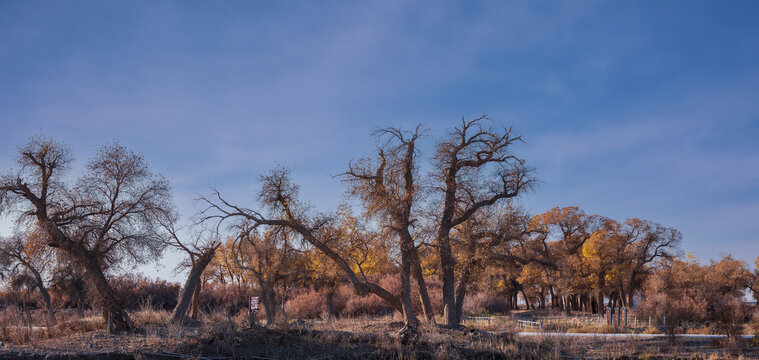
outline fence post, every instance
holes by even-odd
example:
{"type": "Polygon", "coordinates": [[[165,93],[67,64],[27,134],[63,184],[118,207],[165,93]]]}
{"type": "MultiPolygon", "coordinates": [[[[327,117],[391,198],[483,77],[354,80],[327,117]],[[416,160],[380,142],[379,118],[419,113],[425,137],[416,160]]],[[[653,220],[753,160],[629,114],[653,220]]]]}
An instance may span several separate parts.
{"type": "Polygon", "coordinates": [[[607,321],[607,325],[610,326],[612,325],[612,320],[611,307],[607,307],[606,309],[607,321]]]}

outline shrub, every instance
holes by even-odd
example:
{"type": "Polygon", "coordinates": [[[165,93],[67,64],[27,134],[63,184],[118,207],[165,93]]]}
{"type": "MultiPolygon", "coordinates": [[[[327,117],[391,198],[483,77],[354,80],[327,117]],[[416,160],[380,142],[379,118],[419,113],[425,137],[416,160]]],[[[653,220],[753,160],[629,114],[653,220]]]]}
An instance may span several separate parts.
{"type": "Polygon", "coordinates": [[[639,309],[640,315],[654,317],[659,323],[665,323],[664,328],[674,344],[674,335],[681,331],[685,323],[699,323],[708,322],[714,331],[726,334],[731,340],[740,334],[745,315],[744,304],[739,300],[749,282],[750,275],[743,262],[734,260],[728,256],[720,261],[704,266],[693,260],[686,261],[674,260],[667,266],[656,271],[646,282],[644,288],[645,299],[639,309]]]}
{"type": "Polygon", "coordinates": [[[370,315],[378,315],[391,314],[395,309],[386,302],[386,301],[373,294],[366,296],[362,296],[354,295],[349,298],[342,313],[349,316],[370,315]]]}
{"type": "Polygon", "coordinates": [[[325,299],[324,295],[312,288],[308,288],[291,295],[285,306],[288,316],[298,318],[318,318],[326,309],[325,299]]]}
{"type": "Polygon", "coordinates": [[[567,329],[566,333],[616,333],[620,330],[617,328],[612,326],[604,325],[599,326],[597,325],[585,325],[583,326],[575,327],[567,329]]]}
{"type": "Polygon", "coordinates": [[[105,322],[101,316],[91,316],[93,317],[78,318],[60,322],[50,330],[51,337],[62,337],[77,333],[89,332],[103,329],[105,325],[105,322]]]}
{"type": "Polygon", "coordinates": [[[509,311],[509,304],[506,298],[497,296],[497,295],[485,292],[478,292],[464,298],[463,309],[464,313],[488,315],[499,313],[505,313],[509,311]]]}
{"type": "MultiPolygon", "coordinates": [[[[201,308],[206,312],[212,312],[221,309],[231,315],[235,315],[241,312],[247,313],[249,306],[249,298],[252,296],[258,296],[258,293],[248,286],[240,286],[233,284],[209,284],[204,286],[201,292],[200,303],[201,308]]],[[[263,313],[263,310],[258,313],[263,313]]]]}
{"type": "Polygon", "coordinates": [[[164,280],[152,280],[140,275],[129,274],[111,278],[111,284],[114,290],[123,302],[124,309],[137,310],[141,308],[142,304],[150,301],[154,309],[171,310],[176,306],[180,287],[178,283],[171,283],[164,280]]]}
{"type": "Polygon", "coordinates": [[[660,332],[658,328],[654,326],[647,326],[642,333],[645,334],[660,334],[660,332]]]}

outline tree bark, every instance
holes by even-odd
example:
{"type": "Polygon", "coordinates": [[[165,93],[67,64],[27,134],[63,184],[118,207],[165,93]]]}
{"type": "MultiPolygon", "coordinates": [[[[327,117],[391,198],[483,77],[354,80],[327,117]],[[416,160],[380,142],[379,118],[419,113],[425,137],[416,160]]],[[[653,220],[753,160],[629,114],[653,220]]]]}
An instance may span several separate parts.
{"type": "Polygon", "coordinates": [[[431,323],[435,323],[434,311],[429,296],[421,267],[421,263],[419,259],[418,252],[415,247],[411,253],[413,258],[413,262],[412,266],[413,274],[418,286],[419,290],[420,298],[422,305],[422,309],[426,319],[431,323]]]}
{"type": "Polygon", "coordinates": [[[91,256],[85,256],[76,258],[85,269],[88,278],[100,296],[100,300],[103,311],[107,318],[107,329],[109,333],[128,331],[134,330],[134,328],[126,312],[124,311],[120,301],[111,287],[95,258],[91,256]]]}
{"type": "Polygon", "coordinates": [[[48,314],[48,320],[51,326],[52,325],[56,325],[57,323],[56,317],[55,315],[55,311],[52,305],[51,298],[47,290],[44,286],[39,288],[41,293],[47,309],[48,314]]]}
{"type": "Polygon", "coordinates": [[[178,302],[173,312],[171,319],[171,323],[178,323],[183,320],[191,303],[193,306],[193,318],[197,318],[196,308],[199,302],[199,295],[201,286],[200,282],[202,274],[205,269],[212,260],[215,253],[215,248],[200,255],[191,268],[190,272],[183,288],[179,296],[178,302]]]}
{"type": "Polygon", "coordinates": [[[605,282],[604,283],[605,276],[605,272],[602,272],[598,274],[597,285],[596,283],[597,289],[597,295],[598,313],[602,315],[604,315],[605,311],[604,302],[604,297],[603,290],[605,282]]]}
{"type": "Polygon", "coordinates": [[[530,303],[528,297],[527,298],[526,294],[522,288],[521,292],[525,301],[526,306],[526,310],[529,310],[530,308],[530,303]]]}
{"type": "Polygon", "coordinates": [[[442,277],[443,314],[447,327],[454,327],[458,326],[458,321],[459,317],[456,310],[455,287],[455,279],[454,268],[455,260],[453,259],[449,236],[445,235],[440,237],[439,252],[441,265],[442,277]]]}
{"type": "Polygon", "coordinates": [[[410,249],[414,248],[413,243],[408,243],[406,240],[401,246],[402,249],[401,254],[401,296],[403,313],[405,321],[405,328],[416,328],[418,324],[418,320],[415,315],[412,305],[410,278],[412,263],[412,257],[410,254],[410,249]]]}
{"type": "Polygon", "coordinates": [[[78,296],[77,301],[77,313],[80,318],[84,316],[84,309],[83,300],[81,296],[78,296]]]}
{"type": "Polygon", "coordinates": [[[261,301],[263,304],[267,322],[267,326],[274,324],[276,316],[277,307],[274,290],[269,286],[262,282],[259,282],[261,289],[261,301]]]}
{"type": "Polygon", "coordinates": [[[325,293],[326,308],[327,316],[327,320],[332,320],[335,318],[334,301],[334,290],[330,290],[325,293]]]}
{"type": "Polygon", "coordinates": [[[35,279],[36,284],[42,296],[46,306],[48,313],[48,320],[51,325],[56,325],[57,321],[55,315],[55,311],[52,305],[50,294],[44,284],[44,282],[39,271],[29,264],[25,262],[23,264],[31,271],[35,279]]]}
{"type": "Polygon", "coordinates": [[[200,313],[200,306],[199,308],[200,300],[200,294],[203,284],[202,279],[195,288],[193,293],[192,300],[192,304],[190,316],[192,319],[196,319],[199,317],[200,313]]]}
{"type": "Polygon", "coordinates": [[[553,309],[557,308],[558,304],[558,302],[552,286],[550,287],[549,288],[549,295],[551,298],[551,308],[553,309]]]}

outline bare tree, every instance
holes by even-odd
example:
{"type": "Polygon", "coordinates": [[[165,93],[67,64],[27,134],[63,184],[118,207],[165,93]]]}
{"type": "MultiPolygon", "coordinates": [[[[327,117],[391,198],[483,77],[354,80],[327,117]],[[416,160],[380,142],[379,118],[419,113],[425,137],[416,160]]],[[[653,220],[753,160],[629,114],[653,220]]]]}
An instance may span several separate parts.
{"type": "Polygon", "coordinates": [[[200,296],[202,286],[201,277],[206,268],[212,261],[221,243],[202,231],[198,231],[193,234],[190,241],[183,241],[180,233],[181,229],[177,228],[178,215],[174,211],[160,215],[157,220],[165,233],[164,242],[168,245],[187,254],[187,258],[177,268],[190,268],[187,279],[179,295],[177,304],[174,310],[170,321],[174,323],[180,323],[184,320],[188,310],[192,304],[190,317],[194,320],[198,317],[200,296]]]}
{"type": "Polygon", "coordinates": [[[421,134],[421,127],[417,126],[413,132],[407,132],[394,128],[381,129],[375,133],[379,143],[378,160],[363,159],[357,163],[351,163],[343,176],[349,187],[350,193],[362,200],[368,213],[376,218],[379,223],[396,233],[401,251],[401,266],[402,300],[407,321],[414,325],[416,320],[411,304],[410,275],[413,274],[419,288],[423,311],[428,320],[434,323],[434,314],[428,294],[419,259],[418,251],[412,233],[412,227],[416,221],[413,210],[421,188],[416,180],[416,142],[421,134]]]}
{"type": "Polygon", "coordinates": [[[441,211],[437,221],[439,225],[436,237],[442,271],[444,314],[446,326],[457,327],[460,317],[456,310],[455,271],[457,263],[453,257],[451,231],[468,220],[481,209],[491,206],[502,200],[514,198],[532,187],[535,182],[530,168],[525,165],[525,161],[511,153],[511,145],[523,141],[522,137],[512,134],[511,128],[497,129],[484,125],[491,120],[484,115],[472,120],[465,120],[444,139],[438,143],[435,159],[437,172],[437,190],[442,193],[442,202],[441,211]]]}
{"type": "Polygon", "coordinates": [[[44,302],[48,313],[48,320],[51,325],[55,325],[57,323],[53,306],[45,277],[49,277],[49,272],[55,263],[54,252],[42,240],[38,233],[33,232],[25,235],[17,234],[9,238],[0,240],[0,265],[5,269],[8,274],[23,275],[26,280],[23,282],[29,283],[31,288],[37,288],[42,296],[44,302]]]}
{"type": "Polygon", "coordinates": [[[72,160],[69,148],[39,135],[20,148],[18,159],[19,170],[0,177],[0,212],[4,213],[14,208],[20,210],[19,221],[38,226],[47,234],[49,246],[57,248],[66,253],[85,270],[90,283],[97,292],[106,317],[108,331],[124,331],[134,328],[108,281],[104,271],[130,262],[139,263],[158,258],[165,244],[155,234],[156,214],[165,211],[170,200],[168,181],[150,172],[142,157],[115,143],[103,146],[89,163],[85,171],[73,187],[64,183],[63,174],[72,160]]]}

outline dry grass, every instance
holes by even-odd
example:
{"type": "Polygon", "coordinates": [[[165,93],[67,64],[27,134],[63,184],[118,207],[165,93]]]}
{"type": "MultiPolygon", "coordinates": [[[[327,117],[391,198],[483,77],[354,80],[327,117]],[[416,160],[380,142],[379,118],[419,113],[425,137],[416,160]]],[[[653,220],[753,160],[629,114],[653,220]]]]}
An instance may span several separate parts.
{"type": "Polygon", "coordinates": [[[567,333],[600,333],[604,334],[623,333],[627,331],[622,328],[612,326],[604,325],[599,326],[597,325],[590,325],[586,326],[573,327],[566,330],[567,333]]]}
{"type": "Polygon", "coordinates": [[[134,325],[138,327],[143,327],[151,325],[166,324],[171,314],[167,311],[162,311],[150,309],[138,311],[132,314],[132,320],[134,325]]]}
{"type": "MultiPolygon", "coordinates": [[[[524,337],[516,336],[508,322],[472,329],[449,330],[432,324],[421,324],[419,331],[419,337],[411,344],[403,344],[396,335],[403,325],[401,317],[395,314],[378,317],[339,318],[334,321],[306,320],[281,321],[266,328],[249,329],[245,313],[232,316],[218,310],[202,314],[196,326],[168,325],[169,312],[154,310],[148,305],[131,314],[133,322],[144,330],[130,334],[108,335],[102,330],[104,325],[100,315],[92,312],[81,318],[74,313],[62,312],[59,325],[48,330],[26,333],[16,330],[21,319],[17,312],[0,313],[0,336],[6,335],[6,348],[39,353],[80,353],[119,352],[124,354],[145,351],[171,351],[195,356],[216,355],[232,358],[248,358],[252,356],[275,358],[320,358],[401,359],[440,359],[485,358],[489,359],[646,358],[693,358],[757,356],[757,352],[740,343],[714,342],[705,341],[698,344],[682,342],[671,348],[664,339],[634,340],[596,340],[548,336],[524,337]]],[[[615,332],[613,327],[589,327],[576,332],[615,332]]]]}
{"type": "Polygon", "coordinates": [[[165,310],[158,310],[152,305],[152,301],[148,298],[145,302],[141,303],[139,310],[131,314],[133,324],[138,327],[143,327],[151,325],[166,324],[171,314],[171,313],[165,310]]]}
{"type": "Polygon", "coordinates": [[[48,337],[64,337],[72,334],[90,332],[101,330],[105,327],[105,320],[100,316],[86,316],[88,317],[66,319],[61,321],[55,326],[51,328],[48,337]]]}
{"type": "Polygon", "coordinates": [[[641,333],[646,334],[659,334],[661,333],[659,329],[653,326],[649,326],[645,328],[645,330],[641,333]]]}

